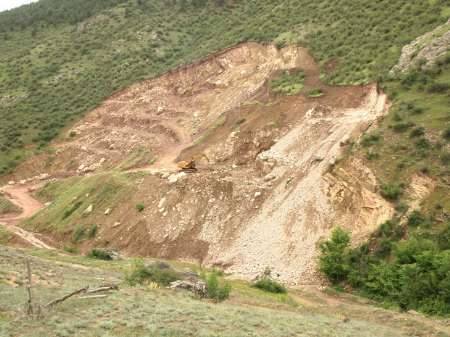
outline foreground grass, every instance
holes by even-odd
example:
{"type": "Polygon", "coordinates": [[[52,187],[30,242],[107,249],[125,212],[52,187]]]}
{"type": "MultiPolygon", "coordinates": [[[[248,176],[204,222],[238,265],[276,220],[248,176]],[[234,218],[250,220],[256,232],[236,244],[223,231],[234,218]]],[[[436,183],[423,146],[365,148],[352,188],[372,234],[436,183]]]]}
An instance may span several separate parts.
{"type": "MultiPolygon", "coordinates": [[[[385,322],[376,322],[363,316],[349,320],[344,320],[345,312],[324,312],[300,305],[293,299],[284,294],[269,294],[252,288],[245,282],[232,281],[233,291],[230,300],[217,304],[204,300],[200,300],[185,292],[179,292],[166,289],[151,289],[144,287],[130,287],[123,283],[123,271],[128,269],[132,261],[127,260],[110,262],[92,260],[77,256],[62,255],[58,253],[37,250],[24,252],[0,246],[0,330],[3,336],[203,336],[388,336],[411,336],[411,330],[406,323],[397,326],[394,319],[391,326],[385,322]],[[41,319],[22,319],[23,307],[26,297],[24,286],[24,260],[25,256],[30,258],[33,271],[34,295],[41,303],[46,303],[52,299],[88,284],[94,286],[104,282],[120,283],[120,289],[105,299],[87,300],[74,298],[63,303],[50,312],[45,312],[41,319]],[[20,325],[15,320],[20,318],[20,325]]],[[[414,330],[418,336],[434,336],[436,331],[415,323],[414,330]]],[[[189,268],[185,264],[177,268],[189,268]]]]}

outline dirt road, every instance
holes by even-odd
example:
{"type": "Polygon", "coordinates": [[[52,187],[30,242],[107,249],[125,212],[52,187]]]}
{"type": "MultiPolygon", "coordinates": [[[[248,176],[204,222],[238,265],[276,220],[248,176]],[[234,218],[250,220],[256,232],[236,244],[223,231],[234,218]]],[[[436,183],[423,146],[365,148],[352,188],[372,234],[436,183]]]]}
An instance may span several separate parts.
{"type": "Polygon", "coordinates": [[[30,186],[22,186],[10,185],[0,188],[0,192],[4,194],[6,198],[22,209],[22,213],[18,215],[17,214],[11,215],[0,216],[0,224],[10,231],[35,247],[49,249],[55,249],[38,238],[32,233],[16,226],[19,222],[32,216],[45,206],[33,197],[31,192],[42,185],[42,183],[30,186]]]}

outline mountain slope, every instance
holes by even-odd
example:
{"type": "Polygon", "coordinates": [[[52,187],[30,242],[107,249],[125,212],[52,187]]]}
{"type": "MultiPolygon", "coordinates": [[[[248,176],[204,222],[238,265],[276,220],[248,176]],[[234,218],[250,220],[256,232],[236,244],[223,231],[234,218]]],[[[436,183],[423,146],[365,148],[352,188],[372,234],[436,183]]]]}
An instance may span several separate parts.
{"type": "Polygon", "coordinates": [[[368,1],[305,1],[301,0],[271,1],[234,1],[221,6],[212,1],[183,2],[151,1],[127,1],[112,7],[117,1],[102,1],[102,5],[93,8],[90,1],[86,7],[82,0],[53,4],[52,0],[46,0],[32,5],[1,14],[3,36],[0,40],[0,117],[2,121],[0,128],[0,174],[8,172],[26,156],[41,148],[58,134],[66,125],[71,124],[114,92],[144,77],[150,77],[242,41],[275,41],[280,45],[301,40],[310,48],[315,58],[333,71],[329,80],[338,83],[366,82],[384,74],[397,60],[402,46],[420,34],[430,30],[445,20],[446,1],[384,1],[375,3],[368,1]],[[53,23],[46,22],[44,12],[53,23]],[[78,7],[88,8],[79,12],[78,7]]]}

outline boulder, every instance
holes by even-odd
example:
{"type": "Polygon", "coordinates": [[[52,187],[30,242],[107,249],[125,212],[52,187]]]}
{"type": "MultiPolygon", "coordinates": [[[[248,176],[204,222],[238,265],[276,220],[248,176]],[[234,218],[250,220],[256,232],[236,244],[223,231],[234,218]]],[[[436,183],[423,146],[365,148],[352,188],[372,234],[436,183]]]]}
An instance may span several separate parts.
{"type": "Polygon", "coordinates": [[[174,289],[181,289],[190,291],[202,298],[206,298],[207,296],[207,288],[206,283],[202,280],[197,279],[196,281],[186,280],[182,280],[171,282],[169,288],[174,289]]]}

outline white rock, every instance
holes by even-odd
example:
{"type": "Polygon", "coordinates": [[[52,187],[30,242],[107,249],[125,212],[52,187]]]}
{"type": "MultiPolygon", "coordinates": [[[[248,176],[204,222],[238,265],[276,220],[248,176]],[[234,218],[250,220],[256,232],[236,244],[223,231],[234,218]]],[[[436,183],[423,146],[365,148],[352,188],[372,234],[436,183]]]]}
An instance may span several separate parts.
{"type": "Polygon", "coordinates": [[[85,214],[89,214],[92,213],[93,209],[93,205],[92,204],[88,206],[84,212],[85,214]]]}
{"type": "Polygon", "coordinates": [[[254,197],[256,198],[260,196],[261,196],[262,193],[260,191],[256,191],[258,192],[255,192],[254,197]]]}
{"type": "Polygon", "coordinates": [[[11,185],[15,185],[15,181],[9,181],[8,184],[11,185]]]}
{"type": "Polygon", "coordinates": [[[158,208],[162,208],[163,207],[166,200],[166,199],[164,196],[160,201],[158,205],[158,208]]]}
{"type": "Polygon", "coordinates": [[[183,178],[187,175],[185,172],[178,172],[180,173],[170,175],[168,178],[169,183],[172,184],[177,182],[183,178]]]}
{"type": "Polygon", "coordinates": [[[109,215],[111,213],[111,209],[109,208],[105,210],[104,215],[109,215]]]}
{"type": "Polygon", "coordinates": [[[273,180],[276,179],[276,176],[272,174],[269,174],[265,176],[264,179],[265,182],[268,182],[273,180]]]}
{"type": "Polygon", "coordinates": [[[113,224],[113,228],[117,227],[121,225],[121,222],[116,222],[113,224]]]}

